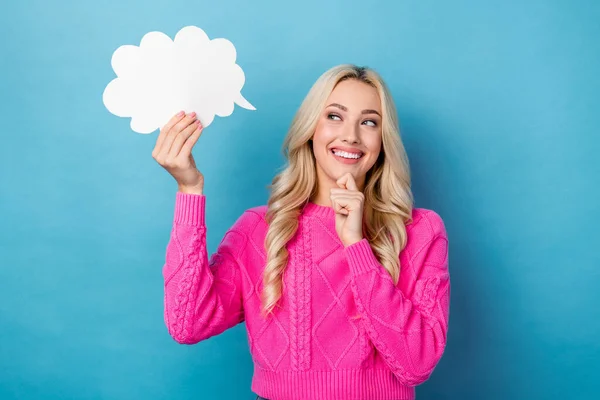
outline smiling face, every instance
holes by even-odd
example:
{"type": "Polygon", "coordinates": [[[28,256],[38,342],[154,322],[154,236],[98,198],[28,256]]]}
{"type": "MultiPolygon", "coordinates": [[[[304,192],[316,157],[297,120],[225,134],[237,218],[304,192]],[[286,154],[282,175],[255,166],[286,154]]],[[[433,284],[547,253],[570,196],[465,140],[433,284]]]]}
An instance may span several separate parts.
{"type": "Polygon", "coordinates": [[[329,188],[337,187],[336,182],[342,175],[351,172],[359,188],[363,189],[366,175],[378,158],[382,147],[382,117],[381,102],[376,88],[364,82],[354,79],[347,79],[338,83],[330,95],[317,124],[315,132],[312,138],[318,182],[318,194],[319,202],[324,203],[329,196],[329,188]]]}

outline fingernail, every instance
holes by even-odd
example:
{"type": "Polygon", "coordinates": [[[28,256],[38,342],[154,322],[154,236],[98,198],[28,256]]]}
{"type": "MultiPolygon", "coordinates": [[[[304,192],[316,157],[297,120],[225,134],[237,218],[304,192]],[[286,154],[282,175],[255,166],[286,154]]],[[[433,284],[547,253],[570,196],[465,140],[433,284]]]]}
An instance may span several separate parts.
{"type": "Polygon", "coordinates": [[[180,111],[177,115],[179,117],[183,116],[184,115],[184,111],[180,111]]]}
{"type": "Polygon", "coordinates": [[[189,116],[190,118],[194,118],[196,115],[196,113],[194,112],[190,113],[189,116]]]}

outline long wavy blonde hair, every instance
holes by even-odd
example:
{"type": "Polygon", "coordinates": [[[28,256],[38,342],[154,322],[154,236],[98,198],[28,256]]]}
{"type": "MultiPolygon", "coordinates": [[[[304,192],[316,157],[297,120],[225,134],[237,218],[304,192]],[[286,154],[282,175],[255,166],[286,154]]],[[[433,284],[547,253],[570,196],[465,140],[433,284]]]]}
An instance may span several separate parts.
{"type": "Polygon", "coordinates": [[[263,277],[263,289],[261,295],[263,316],[272,313],[282,295],[284,273],[289,255],[286,245],[294,236],[298,227],[298,218],[303,208],[317,192],[316,160],[313,153],[311,140],[329,95],[338,83],[347,79],[353,79],[372,85],[378,92],[382,107],[382,150],[376,162],[367,174],[363,192],[365,196],[363,225],[365,234],[378,260],[390,274],[394,282],[398,281],[400,273],[399,254],[406,244],[407,238],[405,224],[411,221],[413,203],[408,158],[400,137],[399,126],[396,108],[388,88],[378,73],[371,69],[348,64],[344,64],[332,68],[319,77],[312,87],[296,113],[283,144],[283,153],[287,161],[286,165],[274,178],[270,186],[271,192],[267,207],[266,220],[269,226],[265,240],[267,259],[263,277]]]}

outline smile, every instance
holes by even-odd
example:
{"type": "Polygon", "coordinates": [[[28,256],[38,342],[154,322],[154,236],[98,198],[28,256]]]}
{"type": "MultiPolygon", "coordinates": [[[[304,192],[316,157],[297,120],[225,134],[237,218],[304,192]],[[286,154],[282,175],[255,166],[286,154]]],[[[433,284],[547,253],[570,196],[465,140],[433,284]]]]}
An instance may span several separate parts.
{"type": "Polygon", "coordinates": [[[348,159],[358,159],[362,157],[364,153],[360,152],[357,153],[353,152],[342,151],[334,148],[330,151],[336,156],[341,157],[348,159]]]}
{"type": "Polygon", "coordinates": [[[339,161],[345,164],[353,164],[358,162],[365,154],[361,152],[352,152],[344,151],[334,148],[330,150],[330,151],[334,158],[339,161]]]}

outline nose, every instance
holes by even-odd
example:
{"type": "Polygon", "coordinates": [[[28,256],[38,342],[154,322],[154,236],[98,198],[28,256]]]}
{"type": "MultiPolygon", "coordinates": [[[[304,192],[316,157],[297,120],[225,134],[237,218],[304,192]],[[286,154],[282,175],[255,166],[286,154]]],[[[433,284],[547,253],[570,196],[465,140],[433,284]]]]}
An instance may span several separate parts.
{"type": "Polygon", "coordinates": [[[351,144],[356,144],[360,143],[359,138],[359,129],[356,125],[352,124],[350,124],[345,130],[344,128],[341,139],[344,142],[351,144]]]}

